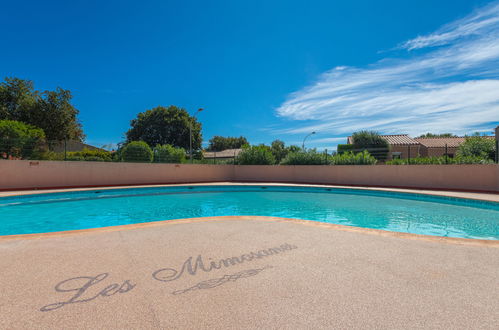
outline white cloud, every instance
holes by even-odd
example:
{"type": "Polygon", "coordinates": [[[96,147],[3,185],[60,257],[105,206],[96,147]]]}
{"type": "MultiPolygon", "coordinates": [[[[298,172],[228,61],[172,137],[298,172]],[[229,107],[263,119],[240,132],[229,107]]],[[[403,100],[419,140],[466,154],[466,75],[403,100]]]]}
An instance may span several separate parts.
{"type": "Polygon", "coordinates": [[[414,39],[407,41],[400,46],[400,48],[405,48],[410,50],[428,47],[444,45],[461,38],[470,36],[483,34],[488,32],[488,30],[496,28],[499,21],[499,4],[493,1],[490,5],[480,9],[464,18],[445,25],[436,32],[426,36],[420,36],[414,39]]]}
{"type": "Polygon", "coordinates": [[[499,2],[495,2],[464,18],[446,25],[434,33],[407,41],[402,46],[408,50],[438,46],[418,55],[411,54],[405,59],[385,59],[366,68],[337,67],[321,75],[316,83],[292,94],[288,98],[277,110],[278,116],[299,121],[308,121],[304,124],[279,130],[280,133],[301,134],[313,131],[335,135],[349,134],[359,129],[371,129],[387,133],[406,133],[414,135],[426,132],[450,132],[461,134],[476,130],[486,130],[490,123],[499,123],[499,2]]]}

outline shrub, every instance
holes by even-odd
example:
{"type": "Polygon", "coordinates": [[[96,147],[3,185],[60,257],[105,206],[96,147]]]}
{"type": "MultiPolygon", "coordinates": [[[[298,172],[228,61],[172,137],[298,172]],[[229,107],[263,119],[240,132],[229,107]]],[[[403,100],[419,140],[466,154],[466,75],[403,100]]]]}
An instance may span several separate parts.
{"type": "Polygon", "coordinates": [[[331,157],[329,161],[331,165],[373,165],[377,163],[377,159],[371,155],[367,150],[358,153],[346,152],[341,154],[337,154],[331,157]]]}
{"type": "Polygon", "coordinates": [[[244,147],[240,154],[238,156],[236,160],[237,164],[242,165],[272,165],[276,163],[275,158],[272,153],[269,147],[264,145],[257,146],[248,146],[244,147]]]}
{"type": "Polygon", "coordinates": [[[342,153],[349,151],[353,151],[354,147],[354,145],[352,144],[338,144],[337,147],[337,153],[341,154],[342,153]]]}
{"type": "Polygon", "coordinates": [[[281,163],[283,165],[322,165],[326,164],[326,159],[325,154],[316,152],[316,150],[312,149],[311,150],[294,152],[288,154],[281,163]]]}
{"type": "Polygon", "coordinates": [[[446,162],[450,163],[452,162],[452,158],[445,159],[447,158],[444,157],[415,157],[417,158],[405,159],[394,159],[386,162],[385,164],[390,165],[406,165],[410,164],[417,165],[440,164],[446,164],[446,162]]]}
{"type": "Polygon", "coordinates": [[[151,162],[153,158],[153,152],[147,143],[143,141],[132,141],[125,146],[121,152],[122,160],[128,162],[151,162]]]}
{"type": "Polygon", "coordinates": [[[76,159],[80,160],[80,158],[87,161],[112,161],[112,155],[109,151],[101,150],[91,150],[86,148],[81,151],[71,152],[67,152],[66,157],[68,159],[76,159]]]}
{"type": "Polygon", "coordinates": [[[464,156],[458,155],[458,156],[452,159],[454,164],[493,164],[494,162],[493,160],[486,157],[474,156],[464,156]]]}
{"type": "Polygon", "coordinates": [[[0,157],[13,158],[29,158],[42,152],[44,148],[45,134],[42,129],[18,121],[6,120],[0,120],[0,157]]]}
{"type": "Polygon", "coordinates": [[[71,157],[66,157],[66,160],[69,161],[85,161],[85,158],[81,156],[69,156],[71,157]]]}
{"type": "Polygon", "coordinates": [[[52,151],[45,151],[41,153],[40,152],[38,159],[43,160],[47,160],[60,161],[64,160],[64,155],[63,153],[59,153],[52,151]]]}
{"type": "Polygon", "coordinates": [[[103,158],[95,156],[88,156],[90,157],[85,157],[84,160],[87,161],[107,161],[109,160],[104,160],[103,158]]]}
{"type": "Polygon", "coordinates": [[[482,137],[477,134],[470,137],[466,137],[465,141],[460,145],[458,149],[456,154],[457,156],[472,157],[479,157],[492,160],[495,159],[495,140],[493,139],[482,137]]]}
{"type": "Polygon", "coordinates": [[[477,156],[461,156],[459,155],[454,158],[438,157],[421,157],[409,159],[397,159],[391,160],[386,162],[387,165],[432,165],[455,164],[490,164],[494,162],[490,159],[486,158],[477,156]]]}
{"type": "Polygon", "coordinates": [[[182,163],[185,159],[185,150],[182,148],[176,148],[170,145],[166,144],[167,145],[158,145],[153,149],[154,157],[154,162],[163,163],[182,163]]]}

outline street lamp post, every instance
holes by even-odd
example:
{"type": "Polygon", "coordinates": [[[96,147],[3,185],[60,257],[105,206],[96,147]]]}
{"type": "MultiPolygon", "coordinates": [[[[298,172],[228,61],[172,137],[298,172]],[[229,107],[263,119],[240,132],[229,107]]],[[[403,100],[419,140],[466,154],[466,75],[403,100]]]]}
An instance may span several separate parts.
{"type": "Polygon", "coordinates": [[[193,120],[188,122],[191,124],[189,125],[190,131],[190,160],[191,164],[193,163],[193,159],[192,144],[192,124],[196,117],[199,112],[203,111],[203,108],[199,108],[193,116],[193,120]]]}
{"type": "Polygon", "coordinates": [[[312,132],[306,136],[305,137],[302,144],[302,150],[305,150],[305,142],[308,137],[317,133],[314,131],[312,132]]]}

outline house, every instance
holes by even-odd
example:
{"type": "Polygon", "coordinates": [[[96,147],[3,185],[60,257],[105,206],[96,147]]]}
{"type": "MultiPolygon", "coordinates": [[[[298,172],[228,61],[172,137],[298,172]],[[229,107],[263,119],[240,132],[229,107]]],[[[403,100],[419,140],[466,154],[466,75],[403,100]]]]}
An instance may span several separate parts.
{"type": "Polygon", "coordinates": [[[421,146],[420,151],[421,157],[437,157],[446,155],[450,157],[454,157],[460,144],[465,141],[465,137],[448,137],[444,138],[416,138],[415,140],[419,142],[421,146]]]}
{"type": "MultiPolygon", "coordinates": [[[[460,145],[465,141],[466,137],[447,137],[425,138],[412,138],[405,134],[398,135],[384,135],[380,136],[388,141],[390,150],[388,155],[387,160],[400,158],[401,159],[420,157],[438,157],[445,156],[454,157],[460,145]]],[[[353,139],[349,136],[346,143],[353,144],[353,139]]],[[[494,136],[483,136],[483,138],[494,139],[494,136]]],[[[374,155],[376,153],[370,152],[374,155]]]]}
{"type": "MultiPolygon", "coordinates": [[[[397,135],[381,135],[388,142],[389,146],[389,152],[387,158],[387,160],[395,159],[400,158],[400,159],[413,158],[418,157],[420,153],[420,143],[406,134],[401,134],[397,135]]],[[[347,144],[353,144],[353,140],[350,135],[347,139],[347,144]]]]}
{"type": "Polygon", "coordinates": [[[219,151],[212,151],[214,152],[203,151],[203,157],[206,159],[213,159],[222,160],[233,159],[238,156],[242,149],[225,149],[227,150],[219,151]]]}
{"type": "MultiPolygon", "coordinates": [[[[450,157],[454,157],[460,145],[465,141],[466,137],[444,137],[440,138],[416,138],[415,140],[419,142],[421,146],[420,151],[421,157],[438,157],[446,155],[450,157]]],[[[494,139],[494,136],[483,136],[483,138],[488,139],[494,139]]]]}

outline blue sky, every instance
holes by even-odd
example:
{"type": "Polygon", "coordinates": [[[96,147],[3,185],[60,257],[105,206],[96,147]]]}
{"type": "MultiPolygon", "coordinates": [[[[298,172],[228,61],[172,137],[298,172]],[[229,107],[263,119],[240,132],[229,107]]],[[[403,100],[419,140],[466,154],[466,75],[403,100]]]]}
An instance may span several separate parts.
{"type": "Polygon", "coordinates": [[[300,144],[304,136],[314,129],[318,133],[308,140],[307,146],[332,149],[354,131],[361,129],[374,129],[386,134],[437,132],[471,133],[475,131],[490,132],[499,122],[499,2],[463,0],[373,1],[364,0],[352,1],[123,1],[3,1],[0,22],[2,37],[0,56],[0,77],[13,76],[33,80],[37,89],[53,89],[58,86],[71,90],[90,144],[101,145],[122,141],[130,121],[138,113],[159,105],[177,105],[193,111],[200,107],[206,108],[200,115],[205,142],[214,135],[231,136],[245,135],[252,143],[268,143],[277,138],[293,144],[300,144]]]}

